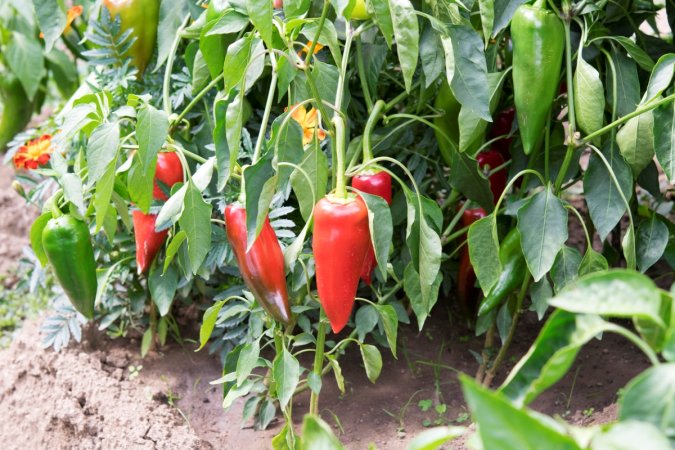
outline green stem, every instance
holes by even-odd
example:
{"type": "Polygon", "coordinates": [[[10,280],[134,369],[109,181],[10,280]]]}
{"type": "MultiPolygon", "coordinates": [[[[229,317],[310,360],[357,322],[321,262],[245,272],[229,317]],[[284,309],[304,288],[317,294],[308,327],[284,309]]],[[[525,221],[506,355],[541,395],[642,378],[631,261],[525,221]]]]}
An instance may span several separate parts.
{"type": "Polygon", "coordinates": [[[335,129],[335,151],[337,163],[336,166],[336,188],[335,186],[336,195],[340,198],[346,199],[347,195],[345,169],[345,134],[346,132],[344,122],[341,116],[336,114],[333,118],[333,122],[335,129]]]}
{"type": "Polygon", "coordinates": [[[589,143],[595,138],[602,135],[633,118],[658,107],[675,100],[675,94],[672,94],[656,102],[651,102],[616,120],[604,127],[588,135],[579,142],[579,146],[589,143]]]}
{"type": "Polygon", "coordinates": [[[363,141],[363,163],[367,164],[373,157],[371,145],[371,138],[373,129],[380,117],[383,109],[386,106],[383,100],[378,100],[374,105],[364,128],[363,141]]]}
{"type": "MultiPolygon", "coordinates": [[[[326,331],[326,323],[320,319],[317,334],[317,341],[313,369],[314,374],[320,377],[323,369],[324,351],[326,331]]],[[[319,395],[313,391],[312,392],[310,398],[310,414],[318,415],[319,409],[319,395]]]]}
{"type": "MultiPolygon", "coordinates": [[[[563,182],[575,151],[576,121],[574,103],[574,92],[572,62],[572,55],[570,31],[570,22],[568,17],[563,22],[565,30],[565,37],[566,43],[565,48],[566,70],[567,90],[568,104],[569,138],[568,147],[562,165],[555,182],[555,191],[558,192],[563,182]]],[[[563,5],[563,10],[566,16],[569,12],[569,1],[565,1],[563,5]]],[[[580,50],[583,46],[583,35],[580,44],[580,50]]],[[[582,57],[579,53],[578,57],[582,57]]]]}
{"type": "Polygon", "coordinates": [[[163,107],[168,116],[172,113],[172,110],[170,98],[170,80],[173,66],[177,50],[181,40],[182,39],[181,34],[187,23],[190,17],[189,13],[183,21],[177,32],[167,59],[163,83],[163,107]]]}
{"type": "Polygon", "coordinates": [[[262,120],[260,126],[259,134],[256,143],[252,160],[254,165],[259,159],[270,115],[271,109],[274,99],[278,75],[275,67],[274,56],[270,54],[271,61],[273,66],[271,80],[262,120]]]}
{"type": "Polygon", "coordinates": [[[331,1],[325,0],[323,6],[322,11],[314,38],[308,50],[304,63],[305,67],[309,67],[309,62],[313,55],[317,43],[320,37],[326,19],[328,14],[331,1]]]}
{"type": "Polygon", "coordinates": [[[362,90],[368,111],[372,111],[374,105],[366,78],[365,72],[365,68],[363,59],[362,44],[360,37],[356,42],[357,48],[357,60],[359,77],[362,90]]]}
{"type": "Polygon", "coordinates": [[[184,154],[186,156],[202,164],[206,162],[208,160],[203,157],[185,149],[181,147],[180,152],[184,154]]]}
{"type": "Polygon", "coordinates": [[[198,93],[179,115],[172,126],[172,129],[184,119],[188,112],[192,110],[201,99],[214,87],[224,78],[224,74],[222,73],[215,78],[203,89],[198,93]]]}
{"type": "Polygon", "coordinates": [[[460,220],[462,216],[470,204],[470,201],[465,201],[458,212],[455,215],[450,223],[443,232],[441,236],[442,241],[446,236],[450,235],[451,232],[460,220]]]}

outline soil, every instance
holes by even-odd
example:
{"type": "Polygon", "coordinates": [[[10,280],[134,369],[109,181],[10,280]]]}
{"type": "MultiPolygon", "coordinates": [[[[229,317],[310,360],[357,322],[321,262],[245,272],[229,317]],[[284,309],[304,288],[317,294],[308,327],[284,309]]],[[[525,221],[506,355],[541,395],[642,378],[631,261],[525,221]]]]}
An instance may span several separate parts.
{"type": "MultiPolygon", "coordinates": [[[[280,431],[281,423],[275,421],[267,431],[254,431],[249,423],[241,424],[242,400],[226,413],[221,408],[222,395],[219,387],[208,384],[222,375],[219,360],[203,352],[194,353],[194,344],[170,344],[141,359],[139,339],[111,340],[93,326],[86,329],[83,345],[73,345],[58,353],[40,348],[39,320],[27,322],[10,347],[0,352],[0,439],[4,448],[51,448],[189,449],[212,448],[257,450],[270,448],[270,438],[280,431]]],[[[341,364],[346,381],[347,393],[341,395],[331,374],[324,378],[320,404],[321,414],[349,449],[366,449],[371,442],[381,449],[404,449],[413,437],[435,422],[469,426],[469,416],[461,394],[457,373],[476,374],[477,362],[469,351],[480,352],[483,342],[460,325],[449,321],[442,300],[422,333],[407,325],[400,328],[398,360],[384,350],[382,375],[375,385],[367,380],[357,348],[349,348],[341,364]],[[423,400],[448,406],[441,416],[432,407],[425,411],[418,405],[423,400]]],[[[607,334],[583,348],[575,364],[564,379],[534,402],[534,409],[580,425],[608,422],[616,418],[617,391],[649,364],[638,350],[620,337],[607,334]]],[[[0,216],[0,274],[15,264],[27,239],[27,229],[36,212],[26,208],[22,199],[10,189],[11,171],[3,167],[0,171],[0,205],[5,213],[0,216]]],[[[527,350],[541,326],[532,312],[524,316],[512,345],[511,356],[495,382],[501,382],[510,368],[527,350]]],[[[294,402],[294,423],[299,428],[309,402],[309,393],[303,393],[294,402]]],[[[451,448],[466,448],[462,439],[452,444],[451,448]]],[[[196,337],[196,324],[184,337],[196,337]]],[[[578,230],[572,232],[572,242],[580,236],[578,230]]]]}

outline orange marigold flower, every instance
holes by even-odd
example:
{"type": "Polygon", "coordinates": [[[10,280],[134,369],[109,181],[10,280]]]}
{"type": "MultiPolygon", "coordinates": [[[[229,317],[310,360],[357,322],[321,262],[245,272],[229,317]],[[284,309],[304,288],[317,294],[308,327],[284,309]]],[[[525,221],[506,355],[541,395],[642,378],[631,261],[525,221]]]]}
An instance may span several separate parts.
{"type": "Polygon", "coordinates": [[[291,116],[295,121],[299,123],[303,131],[303,146],[307,145],[313,140],[315,133],[318,139],[322,141],[325,139],[326,135],[325,131],[319,127],[318,111],[314,108],[310,108],[308,112],[304,107],[299,107],[294,110],[291,116]]]}
{"type": "Polygon", "coordinates": [[[48,134],[41,136],[41,137],[28,142],[23,146],[21,146],[13,157],[13,161],[14,165],[17,169],[32,170],[44,165],[50,160],[52,149],[51,141],[52,137],[48,134]]]}
{"type": "MultiPolygon", "coordinates": [[[[67,12],[66,26],[64,28],[64,33],[69,31],[71,29],[71,25],[74,20],[82,14],[83,10],[83,6],[77,5],[70,8],[67,12]]],[[[44,33],[40,32],[40,38],[44,38],[44,33]]]]}
{"type": "MultiPolygon", "coordinates": [[[[312,41],[308,41],[305,47],[304,47],[298,52],[298,56],[302,57],[303,53],[307,54],[309,51],[312,45],[312,41]]],[[[313,53],[315,54],[319,52],[320,50],[324,48],[325,47],[321,44],[317,42],[315,45],[313,53]]]]}

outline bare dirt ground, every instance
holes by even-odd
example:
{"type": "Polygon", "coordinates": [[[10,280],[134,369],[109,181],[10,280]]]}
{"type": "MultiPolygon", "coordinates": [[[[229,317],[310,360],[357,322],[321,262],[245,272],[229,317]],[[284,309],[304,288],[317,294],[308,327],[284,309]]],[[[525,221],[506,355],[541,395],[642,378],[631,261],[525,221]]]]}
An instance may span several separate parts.
{"type": "MultiPolygon", "coordinates": [[[[255,431],[247,424],[241,424],[241,401],[228,414],[222,411],[220,388],[208,383],[221,376],[219,361],[203,352],[195,353],[193,344],[182,346],[173,343],[141,360],[138,339],[112,341],[92,327],[85,333],[85,343],[57,353],[40,348],[39,321],[29,321],[9,348],[0,352],[0,439],[3,448],[43,448],[188,449],[209,448],[251,450],[270,448],[270,439],[281,429],[278,421],[266,431],[255,431]]],[[[349,349],[342,364],[348,392],[341,395],[331,374],[325,376],[321,398],[321,414],[349,449],[366,449],[371,442],[381,449],[404,449],[414,436],[436,421],[449,424],[466,425],[470,423],[457,378],[457,372],[475,373],[477,364],[469,350],[480,351],[483,342],[461,326],[450,322],[441,301],[423,333],[410,326],[402,326],[399,335],[399,359],[395,359],[385,351],[381,379],[374,385],[367,380],[357,349],[349,349]],[[447,410],[439,415],[432,407],[424,412],[419,405],[420,401],[447,405],[447,410]]],[[[558,415],[573,423],[585,425],[610,421],[616,417],[616,392],[648,365],[641,352],[615,335],[605,335],[601,341],[594,341],[582,350],[576,364],[561,382],[538,399],[532,407],[547,414],[558,415]]],[[[0,217],[0,274],[14,264],[27,240],[27,229],[35,213],[24,206],[22,200],[10,189],[11,169],[1,168],[0,173],[0,206],[4,212],[0,217]]],[[[522,321],[512,347],[512,355],[497,382],[501,381],[509,369],[526,351],[541,326],[530,312],[522,321]]],[[[309,399],[306,393],[297,398],[294,406],[294,424],[299,427],[309,399]]],[[[196,322],[185,337],[194,337],[198,326],[196,322]]],[[[452,444],[451,448],[464,448],[463,441],[452,444]]]]}

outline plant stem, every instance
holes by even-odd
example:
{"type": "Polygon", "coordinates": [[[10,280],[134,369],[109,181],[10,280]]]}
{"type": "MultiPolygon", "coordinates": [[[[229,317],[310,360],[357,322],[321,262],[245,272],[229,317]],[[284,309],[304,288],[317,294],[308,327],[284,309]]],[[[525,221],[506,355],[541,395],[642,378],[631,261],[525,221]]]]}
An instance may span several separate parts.
{"type": "Polygon", "coordinates": [[[196,105],[204,96],[204,95],[214,87],[223,79],[224,75],[223,72],[215,78],[192,99],[192,100],[179,115],[172,126],[172,130],[178,124],[182,121],[189,111],[193,109],[196,105]]]}
{"type": "Polygon", "coordinates": [[[273,68],[268,95],[266,101],[265,108],[260,126],[259,134],[256,143],[252,159],[252,163],[255,164],[259,159],[268,123],[272,105],[273,104],[278,76],[274,62],[274,56],[270,54],[273,68]]]}
{"type": "Polygon", "coordinates": [[[480,365],[476,374],[475,378],[478,383],[482,383],[485,376],[485,373],[489,359],[488,350],[492,348],[494,344],[494,337],[496,329],[495,323],[493,322],[486,332],[485,342],[483,349],[481,353],[482,361],[480,365]]]}
{"type": "Polygon", "coordinates": [[[172,112],[172,108],[170,98],[170,81],[172,69],[178,47],[182,38],[181,35],[190,17],[189,13],[183,21],[177,32],[167,59],[163,83],[163,107],[165,112],[170,116],[172,112]]]}
{"type": "MultiPolygon", "coordinates": [[[[313,368],[313,372],[320,377],[323,369],[324,352],[326,329],[326,323],[320,319],[318,327],[316,349],[313,368]]],[[[312,390],[310,398],[310,414],[318,415],[319,409],[319,395],[312,390]]]]}
{"type": "Polygon", "coordinates": [[[651,102],[620,118],[600,129],[588,135],[577,144],[580,146],[589,143],[595,138],[602,135],[633,118],[658,107],[675,100],[675,94],[672,94],[658,101],[651,102]]]}
{"type": "Polygon", "coordinates": [[[364,129],[363,140],[363,163],[366,164],[372,159],[373,159],[373,155],[371,145],[371,139],[372,131],[375,125],[379,119],[381,115],[383,108],[386,106],[383,100],[378,100],[373,106],[369,117],[367,121],[364,129]]]}
{"type": "Polygon", "coordinates": [[[360,38],[356,42],[357,48],[357,61],[359,77],[362,90],[368,111],[372,111],[374,105],[366,78],[363,58],[362,47],[362,43],[360,38]]]}
{"type": "MultiPolygon", "coordinates": [[[[565,1],[563,5],[563,10],[566,17],[563,22],[565,30],[565,38],[566,42],[565,47],[566,71],[568,106],[568,119],[569,123],[568,134],[568,146],[563,163],[555,181],[555,192],[559,191],[566,175],[575,150],[576,122],[574,103],[574,91],[572,71],[572,54],[570,32],[570,27],[569,10],[570,6],[569,1],[565,1]]],[[[579,47],[583,48],[583,39],[579,47]]],[[[578,58],[582,57],[579,53],[578,58]]]]}
{"type": "Polygon", "coordinates": [[[505,341],[499,351],[491,367],[487,371],[483,383],[484,386],[489,387],[495,376],[497,371],[505,358],[516,331],[519,318],[521,314],[522,304],[531,280],[531,274],[527,271],[517,298],[516,307],[509,332],[505,341]]]}

